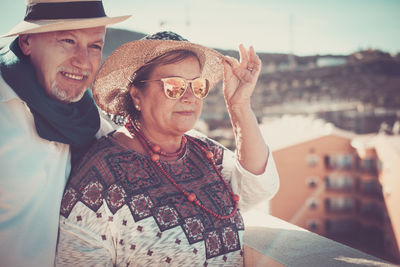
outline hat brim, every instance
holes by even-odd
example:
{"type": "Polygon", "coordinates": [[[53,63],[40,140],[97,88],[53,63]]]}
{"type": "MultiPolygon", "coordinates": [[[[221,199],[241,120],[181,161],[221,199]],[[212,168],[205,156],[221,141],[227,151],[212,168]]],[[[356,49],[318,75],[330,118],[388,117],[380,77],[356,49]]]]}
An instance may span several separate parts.
{"type": "Polygon", "coordinates": [[[74,19],[52,20],[27,21],[23,21],[10,30],[9,32],[5,34],[0,36],[0,37],[9,37],[24,34],[42,33],[47,32],[69,30],[91,28],[108,25],[114,24],[122,21],[128,19],[130,15],[125,16],[111,17],[88,18],[74,19]]]}
{"type": "Polygon", "coordinates": [[[160,40],[139,40],[124,44],[115,50],[103,63],[97,75],[92,88],[93,97],[99,107],[109,114],[127,116],[127,112],[126,105],[131,102],[126,99],[130,97],[127,87],[132,76],[141,66],[153,59],[170,51],[179,50],[188,50],[194,52],[198,57],[202,66],[202,77],[209,80],[211,89],[222,79],[223,73],[223,61],[224,56],[215,50],[196,44],[184,41],[160,40]]]}

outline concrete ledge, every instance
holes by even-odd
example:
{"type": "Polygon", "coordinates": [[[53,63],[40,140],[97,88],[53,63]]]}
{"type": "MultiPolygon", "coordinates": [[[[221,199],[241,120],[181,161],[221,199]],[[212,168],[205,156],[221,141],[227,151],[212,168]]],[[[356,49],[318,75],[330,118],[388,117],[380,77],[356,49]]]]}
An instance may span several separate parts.
{"type": "Polygon", "coordinates": [[[308,231],[304,229],[277,218],[257,211],[254,211],[243,214],[246,226],[244,237],[244,250],[245,266],[274,266],[278,267],[285,266],[305,267],[324,266],[334,267],[353,266],[396,266],[373,256],[308,231]]]}

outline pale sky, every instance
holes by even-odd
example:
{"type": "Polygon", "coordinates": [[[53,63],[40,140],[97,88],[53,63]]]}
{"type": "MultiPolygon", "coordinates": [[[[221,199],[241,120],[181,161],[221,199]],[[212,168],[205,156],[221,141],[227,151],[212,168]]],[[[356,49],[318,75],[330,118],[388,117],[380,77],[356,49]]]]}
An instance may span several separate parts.
{"type": "MultiPolygon", "coordinates": [[[[147,33],[152,33],[162,30],[173,30],[191,41],[215,48],[234,49],[242,42],[245,46],[254,45],[256,51],[272,53],[293,53],[299,55],[332,54],[348,54],[363,49],[379,49],[393,54],[400,52],[400,0],[394,0],[278,0],[205,0],[199,1],[177,0],[103,0],[107,15],[112,16],[130,14],[134,15],[128,21],[112,26],[147,33]]],[[[25,10],[25,0],[2,0],[2,6],[0,13],[0,34],[5,33],[24,18],[25,10]]]]}

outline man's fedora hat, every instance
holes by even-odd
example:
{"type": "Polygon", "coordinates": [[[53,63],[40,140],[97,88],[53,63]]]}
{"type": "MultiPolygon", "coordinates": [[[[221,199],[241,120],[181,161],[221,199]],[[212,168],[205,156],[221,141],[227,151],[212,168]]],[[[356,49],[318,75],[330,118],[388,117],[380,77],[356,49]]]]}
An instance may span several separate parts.
{"type": "Polygon", "coordinates": [[[120,22],[130,17],[131,15],[114,17],[107,17],[104,10],[103,5],[101,0],[26,0],[26,12],[24,20],[17,25],[8,32],[0,37],[8,37],[21,34],[38,33],[56,31],[79,29],[96,27],[108,25],[120,22]]]}

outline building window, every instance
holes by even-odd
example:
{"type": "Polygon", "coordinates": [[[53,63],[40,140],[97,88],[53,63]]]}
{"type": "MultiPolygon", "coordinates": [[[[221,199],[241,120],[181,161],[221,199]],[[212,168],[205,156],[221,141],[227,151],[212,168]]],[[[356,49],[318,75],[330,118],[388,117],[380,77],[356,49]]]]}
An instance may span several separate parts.
{"type": "Polygon", "coordinates": [[[384,209],[378,204],[374,202],[370,202],[366,203],[363,203],[360,210],[361,215],[365,218],[369,218],[368,219],[380,222],[382,222],[384,221],[385,213],[384,209]]]}
{"type": "Polygon", "coordinates": [[[307,185],[311,188],[315,188],[318,184],[318,177],[310,176],[312,177],[308,177],[307,180],[307,185]]]}
{"type": "Polygon", "coordinates": [[[317,200],[313,198],[309,198],[308,200],[307,198],[307,206],[311,209],[316,209],[318,206],[318,202],[317,200]]]}
{"type": "Polygon", "coordinates": [[[359,227],[359,223],[355,220],[349,219],[339,219],[335,220],[326,220],[325,223],[325,227],[326,235],[330,237],[344,237],[349,239],[353,239],[358,236],[359,227]]]}
{"type": "Polygon", "coordinates": [[[306,161],[308,166],[312,167],[317,165],[318,161],[319,160],[318,155],[314,154],[309,154],[308,156],[307,154],[306,161]]]}
{"type": "Polygon", "coordinates": [[[327,191],[328,190],[342,190],[349,191],[353,188],[354,184],[354,178],[348,175],[336,174],[330,174],[329,176],[325,177],[325,182],[327,191]]]}
{"type": "Polygon", "coordinates": [[[383,195],[382,188],[381,184],[376,180],[368,180],[370,181],[365,181],[361,182],[360,187],[360,191],[364,194],[376,197],[382,199],[383,199],[383,195]]]}
{"type": "Polygon", "coordinates": [[[352,154],[341,154],[337,155],[325,155],[324,159],[325,165],[325,167],[331,169],[331,168],[336,169],[350,169],[352,168],[354,159],[352,154]]]}
{"type": "Polygon", "coordinates": [[[308,221],[307,222],[307,228],[311,231],[317,231],[319,227],[319,222],[316,220],[312,219],[308,221]]]}
{"type": "Polygon", "coordinates": [[[377,170],[377,163],[375,159],[376,158],[365,158],[360,160],[360,166],[361,170],[371,172],[376,172],[377,170]]]}
{"type": "Polygon", "coordinates": [[[331,212],[350,212],[355,211],[357,207],[357,203],[356,202],[353,198],[345,197],[338,197],[336,198],[329,198],[325,199],[325,207],[326,211],[331,212]]]}
{"type": "Polygon", "coordinates": [[[330,159],[329,155],[325,155],[324,158],[325,169],[326,168],[330,168],[330,159]]]}

